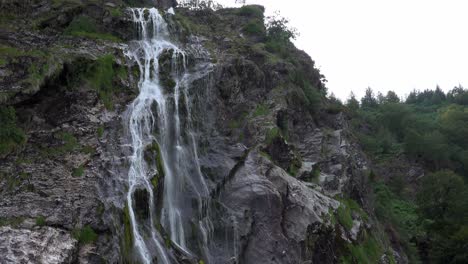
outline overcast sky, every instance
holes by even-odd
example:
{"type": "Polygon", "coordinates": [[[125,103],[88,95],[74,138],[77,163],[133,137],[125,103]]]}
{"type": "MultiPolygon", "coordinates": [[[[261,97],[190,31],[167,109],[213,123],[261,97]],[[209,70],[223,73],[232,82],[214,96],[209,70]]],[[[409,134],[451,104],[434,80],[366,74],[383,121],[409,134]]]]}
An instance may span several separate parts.
{"type": "MultiPolygon", "coordinates": [[[[352,90],[360,98],[368,86],[384,93],[389,90],[393,90],[402,97],[414,89],[434,88],[438,83],[445,91],[460,83],[468,87],[468,1],[462,0],[318,0],[247,0],[248,5],[255,3],[265,6],[268,15],[279,9],[282,16],[289,18],[292,24],[300,33],[295,45],[307,52],[316,63],[328,80],[327,88],[339,98],[346,99],[352,90]]],[[[220,0],[222,4],[234,0],[220,0]]]]}

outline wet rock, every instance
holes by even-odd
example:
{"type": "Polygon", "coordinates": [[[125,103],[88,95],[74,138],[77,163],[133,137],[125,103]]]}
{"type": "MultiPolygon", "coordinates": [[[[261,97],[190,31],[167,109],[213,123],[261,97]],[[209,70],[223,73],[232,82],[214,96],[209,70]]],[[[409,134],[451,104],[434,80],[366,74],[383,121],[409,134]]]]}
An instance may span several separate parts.
{"type": "Polygon", "coordinates": [[[145,189],[136,189],[133,194],[133,199],[134,203],[135,211],[140,219],[148,219],[149,215],[149,194],[147,190],[145,189]]]}

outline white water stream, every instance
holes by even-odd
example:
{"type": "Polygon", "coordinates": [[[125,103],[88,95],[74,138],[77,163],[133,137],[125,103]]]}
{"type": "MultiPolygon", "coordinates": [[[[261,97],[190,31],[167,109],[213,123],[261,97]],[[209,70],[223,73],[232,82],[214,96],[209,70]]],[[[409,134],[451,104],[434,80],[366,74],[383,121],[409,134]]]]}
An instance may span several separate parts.
{"type": "Polygon", "coordinates": [[[210,227],[207,207],[209,192],[199,166],[195,138],[190,125],[190,109],[187,90],[189,75],[186,71],[186,54],[171,39],[166,22],[157,9],[135,8],[130,10],[139,33],[139,39],[130,43],[127,56],[138,64],[140,73],[139,94],[129,107],[127,124],[132,148],[128,178],[129,188],[127,196],[127,203],[132,229],[136,258],[143,263],[175,263],[174,257],[164,240],[163,236],[168,235],[174,248],[191,257],[195,249],[208,259],[207,243],[210,227]],[[159,147],[159,151],[164,171],[157,171],[157,167],[145,158],[146,150],[156,143],[159,147]],[[148,217],[138,217],[135,192],[143,190],[147,194],[148,202],[142,206],[147,207],[148,217]],[[170,68],[170,78],[174,81],[175,87],[169,87],[160,75],[160,59],[170,56],[170,65],[163,65],[170,68]],[[150,180],[157,175],[165,175],[158,180],[163,181],[163,193],[158,198],[150,180]],[[195,232],[201,232],[200,240],[189,236],[195,232]],[[156,228],[158,225],[165,231],[156,228]]]}

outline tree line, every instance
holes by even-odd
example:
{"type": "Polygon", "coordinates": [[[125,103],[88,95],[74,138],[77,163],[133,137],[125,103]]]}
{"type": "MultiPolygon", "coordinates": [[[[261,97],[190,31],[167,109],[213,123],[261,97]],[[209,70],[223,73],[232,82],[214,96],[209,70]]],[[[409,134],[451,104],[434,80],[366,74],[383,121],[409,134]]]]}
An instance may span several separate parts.
{"type": "MultiPolygon", "coordinates": [[[[438,87],[421,91],[412,91],[404,100],[391,90],[386,95],[379,93],[375,94],[371,88],[367,88],[364,96],[359,101],[352,93],[344,105],[344,109],[348,114],[354,131],[363,148],[376,163],[392,166],[390,160],[395,160],[402,156],[413,162],[422,165],[428,173],[419,181],[415,196],[399,194],[407,203],[414,204],[416,219],[411,221],[412,228],[408,229],[408,221],[393,221],[401,225],[400,231],[418,229],[418,232],[409,231],[408,242],[415,245],[418,251],[417,258],[425,263],[467,263],[468,257],[468,188],[466,184],[468,177],[468,90],[459,85],[446,93],[438,87]]],[[[407,218],[406,214],[396,214],[401,218],[407,218]]]]}

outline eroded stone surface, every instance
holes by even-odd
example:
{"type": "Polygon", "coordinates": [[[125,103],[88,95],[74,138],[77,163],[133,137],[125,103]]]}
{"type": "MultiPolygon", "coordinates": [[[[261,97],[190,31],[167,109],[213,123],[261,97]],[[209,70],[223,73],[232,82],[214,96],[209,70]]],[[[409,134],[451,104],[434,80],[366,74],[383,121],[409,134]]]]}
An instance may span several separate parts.
{"type": "Polygon", "coordinates": [[[9,263],[13,264],[22,263],[59,264],[72,263],[76,254],[78,242],[67,232],[60,229],[48,227],[44,227],[32,229],[14,229],[10,227],[0,227],[0,263],[9,263]]]}

